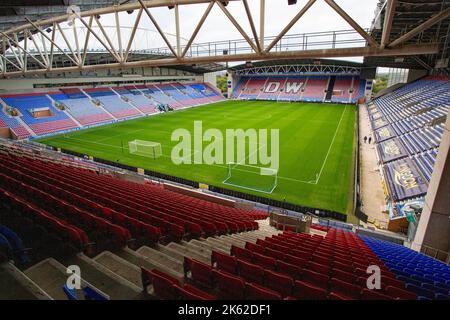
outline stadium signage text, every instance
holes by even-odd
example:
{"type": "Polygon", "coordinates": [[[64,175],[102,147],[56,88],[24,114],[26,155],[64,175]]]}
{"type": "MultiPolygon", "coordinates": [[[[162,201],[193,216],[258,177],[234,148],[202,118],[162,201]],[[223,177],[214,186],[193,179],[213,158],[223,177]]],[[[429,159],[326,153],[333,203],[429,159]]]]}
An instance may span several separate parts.
{"type": "Polygon", "coordinates": [[[214,128],[210,128],[204,131],[202,121],[194,121],[193,131],[182,128],[177,129],[172,132],[171,139],[172,142],[179,142],[172,148],[171,155],[172,162],[177,165],[184,164],[196,164],[221,165],[230,163],[234,163],[254,165],[258,164],[267,166],[271,169],[278,170],[279,166],[279,129],[225,129],[225,136],[221,130],[214,128]],[[207,143],[206,147],[203,143],[207,143]]]}
{"type": "Polygon", "coordinates": [[[405,164],[400,164],[394,171],[396,184],[397,184],[403,187],[408,190],[414,188],[418,187],[418,185],[417,180],[409,166],[405,164]]]}
{"type": "MultiPolygon", "coordinates": [[[[304,82],[286,82],[286,83],[283,89],[285,93],[291,93],[295,94],[299,92],[303,86],[304,82]]],[[[281,83],[279,82],[269,82],[266,86],[264,92],[267,93],[275,93],[279,91],[280,91],[281,83]]]]}
{"type": "Polygon", "coordinates": [[[401,153],[399,148],[395,142],[396,141],[390,141],[386,143],[384,150],[385,153],[391,155],[398,155],[401,153]]]}

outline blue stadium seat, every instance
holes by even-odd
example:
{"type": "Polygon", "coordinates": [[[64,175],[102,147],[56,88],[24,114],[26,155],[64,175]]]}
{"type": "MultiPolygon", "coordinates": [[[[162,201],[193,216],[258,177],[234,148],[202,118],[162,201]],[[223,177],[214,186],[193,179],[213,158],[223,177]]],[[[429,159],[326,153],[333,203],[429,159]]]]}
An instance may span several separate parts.
{"type": "Polygon", "coordinates": [[[82,289],[86,300],[98,300],[100,301],[105,300],[109,300],[109,299],[88,286],[82,289]]]}
{"type": "Polygon", "coordinates": [[[63,287],[63,290],[66,295],[69,301],[70,300],[79,300],[75,289],[72,289],[67,286],[67,284],[66,283],[63,287]]]}

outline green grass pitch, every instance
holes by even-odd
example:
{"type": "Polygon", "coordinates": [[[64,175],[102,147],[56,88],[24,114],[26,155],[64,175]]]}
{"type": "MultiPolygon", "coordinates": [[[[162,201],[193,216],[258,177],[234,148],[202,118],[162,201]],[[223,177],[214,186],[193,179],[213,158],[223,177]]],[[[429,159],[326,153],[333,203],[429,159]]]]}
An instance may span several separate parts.
{"type": "MultiPolygon", "coordinates": [[[[97,157],[213,185],[241,191],[306,206],[337,211],[348,214],[352,209],[353,180],[356,116],[356,105],[304,103],[290,103],[259,101],[225,101],[219,103],[146,117],[44,138],[37,141],[53,146],[67,149],[97,157]],[[278,173],[278,184],[271,194],[231,186],[223,183],[228,173],[227,165],[185,164],[177,165],[172,162],[170,157],[172,148],[178,142],[171,142],[172,131],[181,127],[193,131],[193,121],[203,120],[203,132],[209,128],[216,128],[222,131],[225,137],[225,129],[280,129],[280,167],[278,173]],[[160,142],[162,146],[162,157],[155,159],[129,154],[127,142],[135,139],[160,142]]],[[[349,221],[353,220],[349,215],[349,221]]]]}

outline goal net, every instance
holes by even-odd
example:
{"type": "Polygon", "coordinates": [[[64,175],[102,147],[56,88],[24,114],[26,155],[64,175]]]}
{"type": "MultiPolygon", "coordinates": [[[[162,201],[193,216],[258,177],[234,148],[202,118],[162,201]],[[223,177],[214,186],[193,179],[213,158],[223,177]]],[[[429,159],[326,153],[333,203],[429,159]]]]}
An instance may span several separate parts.
{"type": "Polygon", "coordinates": [[[160,157],[162,154],[162,148],[160,143],[156,142],[140,140],[134,140],[128,142],[129,146],[129,150],[130,154],[134,154],[136,155],[143,156],[155,159],[160,157]]]}
{"type": "Polygon", "coordinates": [[[278,171],[274,169],[270,168],[242,164],[236,163],[228,163],[227,168],[227,174],[226,178],[223,182],[224,184],[231,185],[237,187],[264,193],[272,193],[277,186],[278,180],[278,171]]]}

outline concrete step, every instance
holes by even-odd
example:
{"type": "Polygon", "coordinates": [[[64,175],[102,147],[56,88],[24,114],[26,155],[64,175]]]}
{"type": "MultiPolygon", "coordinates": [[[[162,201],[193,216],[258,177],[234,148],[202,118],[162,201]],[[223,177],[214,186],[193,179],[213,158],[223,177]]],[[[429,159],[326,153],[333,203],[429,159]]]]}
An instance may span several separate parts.
{"type": "Polygon", "coordinates": [[[181,242],[182,246],[183,246],[189,249],[192,249],[192,251],[208,257],[212,256],[211,255],[211,248],[200,246],[194,243],[191,243],[184,241],[181,242]]]}
{"type": "Polygon", "coordinates": [[[193,248],[191,249],[198,251],[196,252],[202,253],[203,251],[203,255],[208,255],[206,256],[211,257],[212,253],[212,250],[215,250],[220,252],[227,253],[226,251],[216,247],[212,246],[208,246],[201,243],[194,243],[182,241],[182,245],[188,248],[193,248]]]}
{"type": "Polygon", "coordinates": [[[93,260],[99,263],[110,270],[114,273],[118,275],[132,283],[138,287],[142,289],[141,270],[138,266],[108,251],[105,251],[100,254],[96,256],[93,260]]]}
{"type": "Polygon", "coordinates": [[[228,254],[229,254],[229,248],[219,247],[207,242],[204,240],[198,240],[194,239],[188,242],[199,247],[202,247],[208,249],[212,251],[213,250],[228,254]]]}
{"type": "Polygon", "coordinates": [[[170,254],[168,254],[159,250],[156,250],[147,246],[143,246],[136,251],[136,252],[153,261],[158,263],[163,266],[167,269],[171,269],[181,274],[183,273],[183,263],[182,259],[179,259],[170,254]]]}
{"type": "Polygon", "coordinates": [[[183,272],[179,272],[171,268],[169,268],[165,265],[159,263],[135,251],[128,248],[126,248],[116,252],[116,255],[133,264],[139,267],[143,267],[149,270],[156,269],[160,271],[165,272],[170,275],[182,282],[183,282],[184,278],[183,272]]]}
{"type": "Polygon", "coordinates": [[[233,245],[241,247],[245,246],[245,241],[242,240],[237,238],[231,237],[227,237],[225,238],[220,238],[220,241],[222,241],[228,244],[231,249],[232,244],[233,245]]]}
{"type": "Polygon", "coordinates": [[[79,254],[74,257],[69,259],[66,263],[73,265],[80,266],[82,278],[89,282],[110,296],[111,299],[116,300],[134,300],[142,298],[142,292],[141,288],[113,272],[101,264],[91,259],[83,254],[79,254]]]}
{"type": "Polygon", "coordinates": [[[188,257],[205,263],[210,264],[211,258],[210,260],[210,255],[208,256],[198,252],[194,249],[185,247],[179,244],[173,242],[165,246],[159,246],[161,251],[162,250],[170,250],[175,252],[183,256],[184,257],[188,257]]]}
{"type": "MultiPolygon", "coordinates": [[[[24,271],[24,274],[28,277],[48,294],[52,299],[59,300],[67,300],[67,296],[63,291],[63,286],[66,284],[69,274],[66,273],[67,268],[62,264],[53,258],[49,258],[44,260],[24,271]]],[[[86,281],[81,274],[81,286],[83,287],[88,286],[100,292],[95,286],[86,281]]],[[[79,299],[83,299],[84,296],[81,290],[76,290],[79,299]]]]}
{"type": "Polygon", "coordinates": [[[0,300],[52,300],[52,298],[40,287],[32,280],[26,275],[11,263],[4,263],[0,265],[0,282],[1,286],[0,295],[0,300]]]}
{"type": "Polygon", "coordinates": [[[210,237],[211,238],[207,238],[206,241],[214,245],[221,246],[228,248],[228,251],[231,247],[231,244],[229,240],[227,241],[226,241],[223,239],[216,238],[210,237]]]}
{"type": "Polygon", "coordinates": [[[251,242],[255,243],[258,238],[260,238],[256,235],[250,234],[234,234],[229,237],[232,238],[246,242],[251,242]]]}

